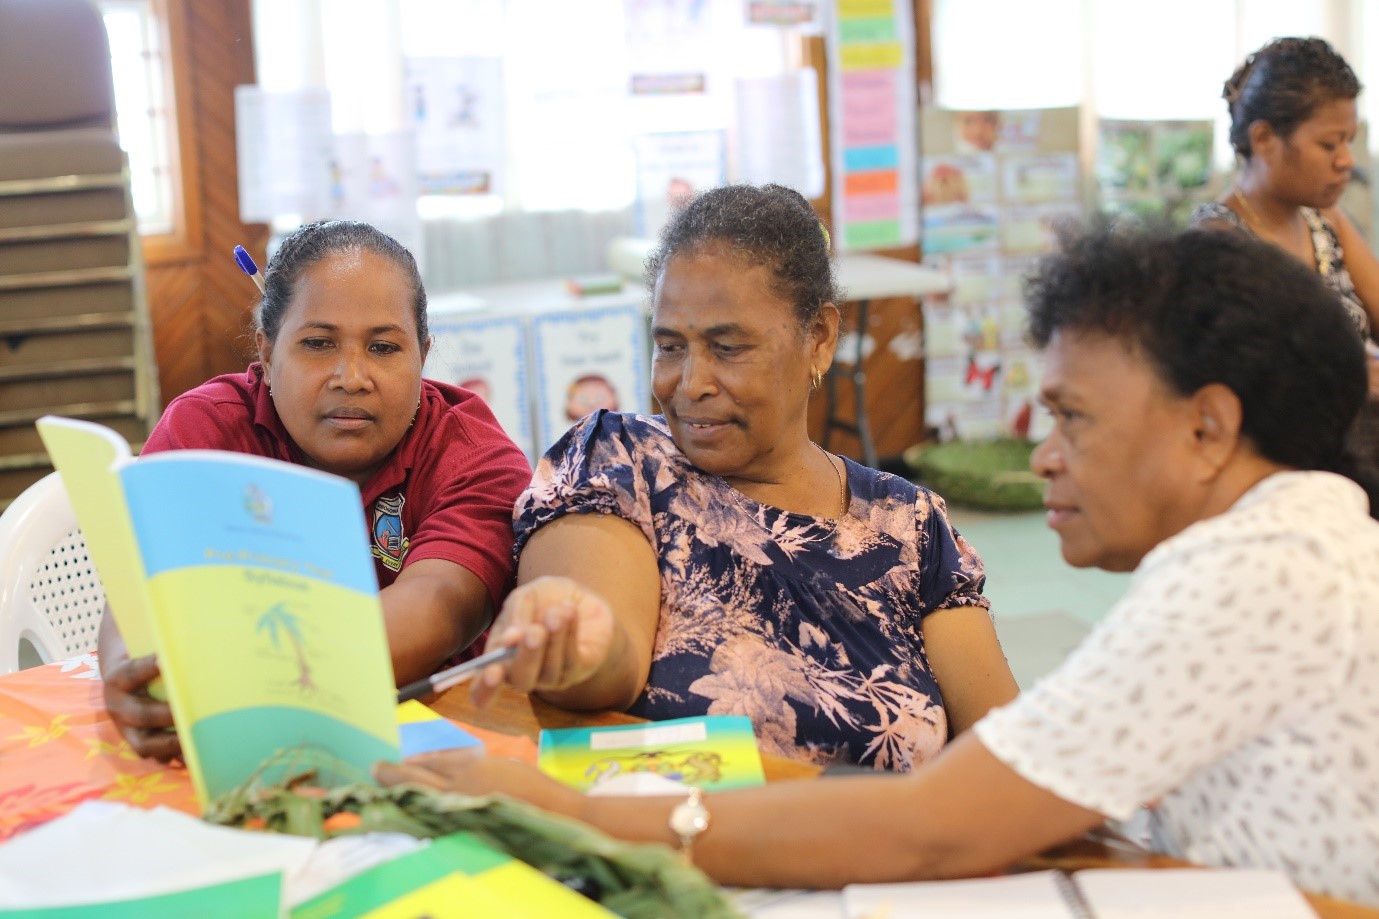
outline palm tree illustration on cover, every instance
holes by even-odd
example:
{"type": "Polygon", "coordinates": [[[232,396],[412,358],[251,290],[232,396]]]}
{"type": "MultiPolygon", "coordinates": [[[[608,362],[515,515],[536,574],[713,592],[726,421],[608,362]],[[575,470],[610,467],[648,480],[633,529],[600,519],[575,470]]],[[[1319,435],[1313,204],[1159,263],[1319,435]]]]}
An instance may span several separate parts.
{"type": "Polygon", "coordinates": [[[291,644],[296,655],[298,670],[298,676],[295,684],[305,693],[315,689],[305,651],[305,641],[298,622],[298,617],[287,609],[282,603],[278,603],[258,618],[256,625],[256,632],[267,632],[275,651],[281,648],[280,633],[284,633],[291,644]]]}

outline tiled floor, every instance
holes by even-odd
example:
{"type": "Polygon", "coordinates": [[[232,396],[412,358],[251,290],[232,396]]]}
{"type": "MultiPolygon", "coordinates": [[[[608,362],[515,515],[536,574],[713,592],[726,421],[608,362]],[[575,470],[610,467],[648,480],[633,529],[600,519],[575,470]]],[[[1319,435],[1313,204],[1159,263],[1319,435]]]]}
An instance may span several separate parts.
{"type": "Polygon", "coordinates": [[[981,554],[988,576],[986,592],[991,599],[998,633],[1014,674],[1022,687],[1029,687],[1035,679],[1052,670],[1125,591],[1129,576],[1092,569],[1074,569],[1062,561],[1057,536],[1046,527],[1043,512],[999,514],[952,507],[949,512],[956,527],[981,554]]]}

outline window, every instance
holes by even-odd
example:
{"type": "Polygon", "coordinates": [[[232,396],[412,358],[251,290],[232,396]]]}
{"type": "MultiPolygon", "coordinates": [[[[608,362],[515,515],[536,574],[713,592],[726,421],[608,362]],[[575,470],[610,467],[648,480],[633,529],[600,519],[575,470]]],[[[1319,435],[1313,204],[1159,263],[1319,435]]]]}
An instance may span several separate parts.
{"type": "Polygon", "coordinates": [[[259,87],[270,92],[326,87],[330,92],[334,134],[386,134],[410,129],[405,87],[407,59],[485,58],[501,66],[503,174],[501,191],[488,195],[422,196],[418,205],[423,217],[491,213],[501,210],[618,210],[631,206],[637,191],[633,137],[640,133],[729,129],[732,123],[732,82],[724,76],[786,71],[786,44],[777,29],[746,27],[739,0],[367,0],[253,0],[259,87]],[[629,97],[629,74],[646,44],[629,31],[661,29],[661,45],[703,50],[704,35],[713,37],[705,91],[700,95],[629,97]]]}
{"type": "MultiPolygon", "coordinates": [[[[1278,35],[1318,35],[1330,41],[1365,81],[1379,81],[1379,39],[1374,36],[1375,7],[1360,0],[1163,0],[1152,4],[1107,0],[1049,0],[1035,4],[1020,0],[935,0],[933,26],[935,100],[940,107],[961,109],[1026,108],[1089,104],[1096,117],[1156,120],[1213,118],[1217,124],[1215,150],[1218,169],[1228,169],[1232,162],[1225,105],[1219,96],[1224,82],[1244,56],[1278,35]]],[[[1379,115],[1379,86],[1371,86],[1360,96],[1361,116],[1374,124],[1379,115]]]]}
{"type": "Polygon", "coordinates": [[[132,196],[141,234],[148,235],[172,233],[176,223],[175,158],[173,154],[175,135],[170,110],[169,76],[170,64],[153,0],[98,0],[109,38],[114,85],[118,136],[129,159],[132,196]]]}

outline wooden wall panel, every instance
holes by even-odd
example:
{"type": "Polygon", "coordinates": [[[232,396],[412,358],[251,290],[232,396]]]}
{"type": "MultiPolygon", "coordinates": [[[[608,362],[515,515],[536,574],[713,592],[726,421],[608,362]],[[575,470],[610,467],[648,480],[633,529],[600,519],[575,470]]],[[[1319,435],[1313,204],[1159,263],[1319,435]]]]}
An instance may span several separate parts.
{"type": "Polygon", "coordinates": [[[174,90],[179,98],[179,129],[184,141],[181,167],[199,195],[199,207],[190,211],[186,237],[194,243],[181,251],[150,259],[145,272],[163,403],[219,373],[242,369],[250,355],[246,331],[257,291],[233,262],[232,249],[242,243],[262,265],[269,234],[266,225],[244,225],[239,221],[234,106],[234,87],[255,82],[252,35],[249,0],[166,0],[170,15],[181,20],[171,39],[186,46],[174,49],[174,90]]]}
{"type": "MultiPolygon", "coordinates": [[[[892,460],[924,437],[924,366],[921,360],[901,359],[891,350],[893,341],[905,354],[922,331],[922,317],[918,300],[903,297],[875,300],[870,303],[866,334],[872,339],[873,349],[866,363],[866,406],[877,454],[883,461],[892,460]]],[[[809,430],[812,437],[821,443],[826,415],[826,394],[822,388],[810,399],[809,430]]],[[[855,420],[853,384],[844,377],[837,380],[838,419],[850,422],[855,420]]],[[[858,438],[848,433],[836,431],[828,448],[862,462],[863,455],[858,438]]],[[[843,328],[848,331],[854,327],[856,304],[844,306],[843,328]]],[[[840,351],[835,360],[847,356],[840,351]]]]}

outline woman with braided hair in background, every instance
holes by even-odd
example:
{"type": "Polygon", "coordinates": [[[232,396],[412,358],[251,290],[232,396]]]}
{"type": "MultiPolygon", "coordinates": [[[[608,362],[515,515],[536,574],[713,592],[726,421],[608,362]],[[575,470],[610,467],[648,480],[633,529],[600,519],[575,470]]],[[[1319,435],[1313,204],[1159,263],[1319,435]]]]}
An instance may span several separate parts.
{"type": "MultiPolygon", "coordinates": [[[[1202,206],[1192,215],[1192,225],[1245,232],[1273,244],[1314,270],[1340,299],[1368,351],[1369,401],[1363,406],[1349,435],[1349,456],[1365,473],[1365,481],[1379,481],[1379,349],[1372,344],[1379,327],[1379,264],[1360,232],[1337,204],[1354,173],[1359,81],[1348,63],[1322,39],[1287,37],[1273,40],[1248,57],[1225,84],[1223,92],[1231,117],[1230,140],[1240,162],[1237,182],[1217,201],[1202,206]]],[[[1371,512],[1379,514],[1379,491],[1370,491],[1371,512]]]]}

